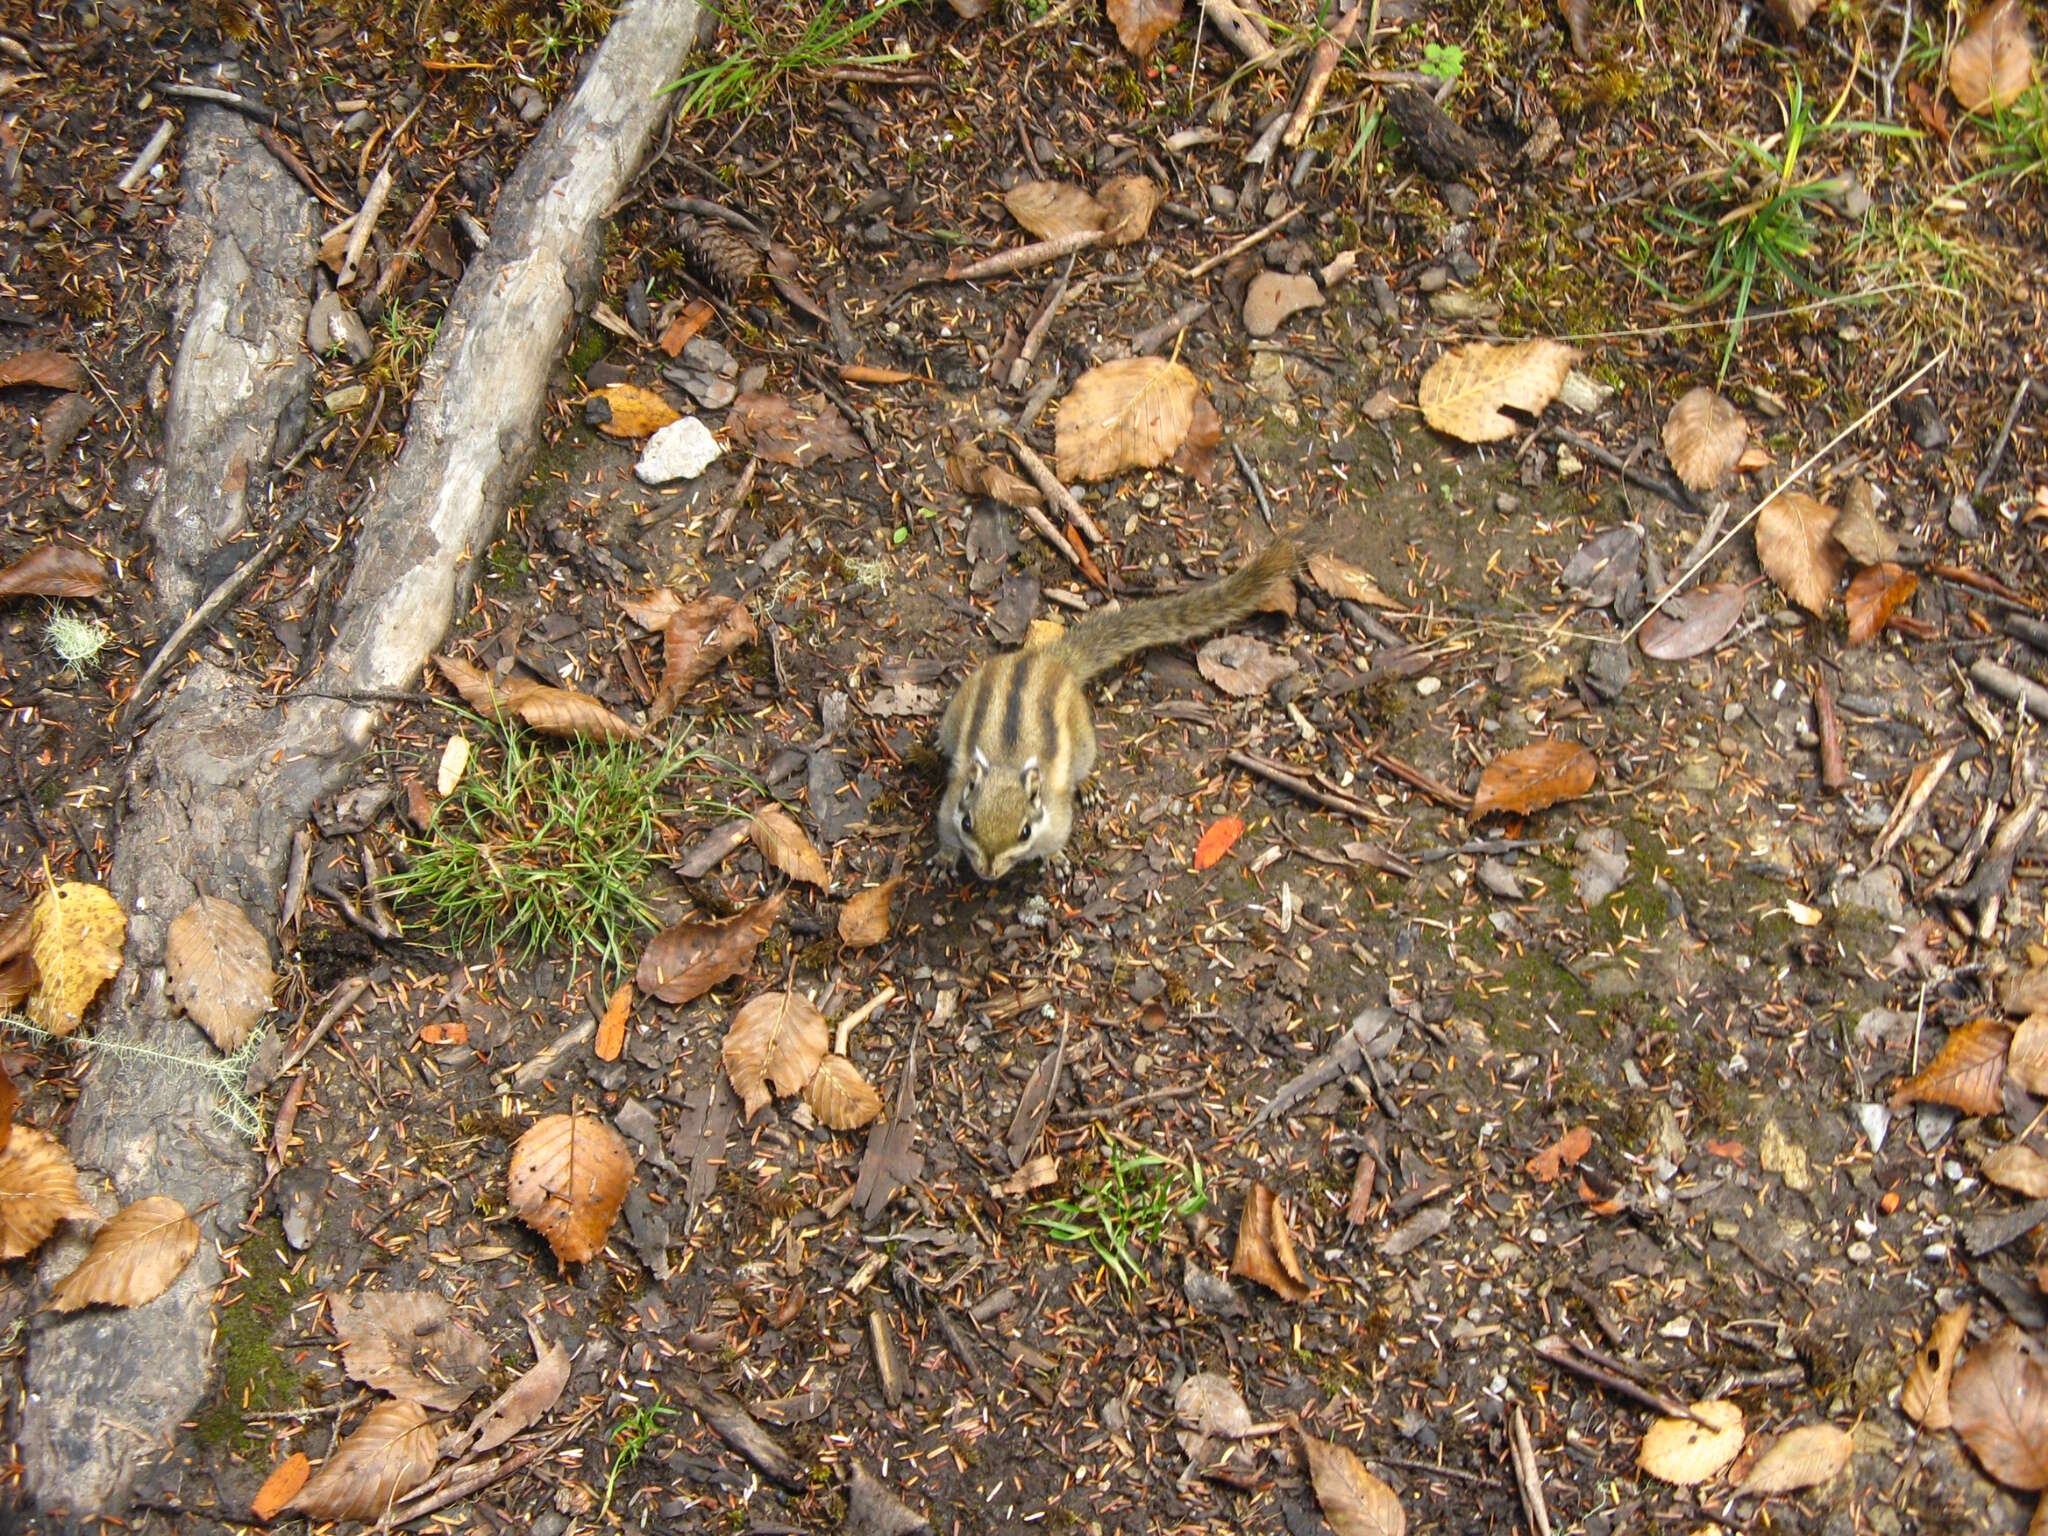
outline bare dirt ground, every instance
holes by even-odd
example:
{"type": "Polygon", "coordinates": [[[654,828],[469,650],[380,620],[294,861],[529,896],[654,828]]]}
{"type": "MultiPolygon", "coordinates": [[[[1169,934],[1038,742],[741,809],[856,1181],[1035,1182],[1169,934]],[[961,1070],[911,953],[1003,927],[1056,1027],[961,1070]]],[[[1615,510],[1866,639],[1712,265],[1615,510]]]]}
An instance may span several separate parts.
{"type": "MultiPolygon", "coordinates": [[[[1173,1405],[1191,1374],[1228,1376],[1252,1415],[1348,1444],[1397,1491],[1416,1530],[1523,1531],[1509,1421],[1524,1419],[1555,1530],[2021,1531],[2031,1506],[1898,1411],[1901,1383],[1937,1314],[1970,1301],[1973,1338],[2048,1325],[2035,1268],[2040,1211],[1986,1182],[1983,1155],[2032,1131],[2042,1105],[2008,1075],[2000,1115],[1887,1105],[1887,1093],[2048,945],[2038,846],[2021,840],[2003,880],[1970,882],[1984,837],[2036,782],[2033,727],[1965,675],[1973,660],[2035,663],[2005,624],[2042,603],[2040,392],[2008,405],[2039,368],[2040,177],[1962,183],[1976,152],[1905,106],[1916,73],[1873,73],[1901,47],[1897,11],[1826,17],[1789,45],[1764,15],[1701,4],[1614,15],[1581,61],[1555,15],[1379,7],[1372,68],[1414,72],[1428,43],[1464,49],[1449,107],[1487,146],[1469,175],[1434,182],[1383,132],[1346,165],[1376,83],[1340,68],[1303,172],[1242,162],[1303,60],[1217,90],[1241,61],[1186,24],[1141,68],[1093,8],[902,11],[881,30],[911,64],[792,80],[748,121],[681,122],[617,222],[602,299],[621,317],[716,299],[707,331],[767,393],[836,397],[867,451],[802,468],[728,455],[682,490],[638,485],[631,451],[584,425],[590,388],[661,382],[666,356],[591,321],[562,367],[548,446],[447,650],[479,666],[581,689],[638,718],[661,648],[619,605],[654,588],[744,596],[761,639],[693,689],[656,737],[698,753],[660,793],[651,918],[721,915],[789,886],[786,914],[745,975],[682,1007],[638,998],[619,1059],[597,1059],[589,1035],[622,971],[576,942],[533,955],[449,943],[424,907],[395,903],[402,938],[378,938],[372,875],[448,834],[410,818],[456,730],[491,772],[506,747],[426,678],[319,836],[275,1028],[290,1048],[358,977],[354,1004],[264,1102],[278,1133],[262,1210],[232,1248],[210,1405],[139,1484],[143,1529],[239,1528],[273,1465],[327,1454],[371,1400],[339,1367],[329,1298],[387,1290],[438,1291],[491,1346],[493,1391],[531,1363],[528,1327],[576,1352],[547,1456],[438,1518],[466,1529],[894,1530],[847,1487],[857,1462],[943,1531],[1317,1531],[1322,1519],[1291,1435],[1256,1436],[1223,1468],[1189,1467],[1173,1405]],[[932,714],[902,702],[1097,594],[1005,507],[955,491],[944,458],[1195,298],[1212,301],[1178,346],[1225,422],[1213,474],[1131,473],[1084,492],[1127,598],[1217,572],[1282,529],[1371,573],[1391,603],[1362,607],[1304,583],[1298,614],[1246,626],[1298,665],[1268,693],[1232,699],[1168,649],[1099,688],[1100,792],[1063,867],[987,887],[932,864],[932,714]],[[1815,288],[1896,292],[1750,326],[1723,382],[1769,459],[1687,506],[1657,494],[1664,412],[1722,360],[1726,303],[1693,313],[1706,257],[1662,218],[1729,135],[1773,133],[1793,73],[1813,98],[1922,135],[1819,137],[1814,172],[1855,180],[1872,210],[1823,216],[1815,288]],[[1759,581],[1729,638],[1690,661],[1651,661],[1560,575],[1592,535],[1626,525],[1641,536],[1638,602],[1813,453],[1813,492],[1837,501],[1864,479],[1921,578],[1900,629],[1860,646],[1759,581]],[[782,1103],[741,1125],[718,1052],[736,1005],[786,985],[838,1016],[893,986],[850,1047],[922,1158],[867,1199],[868,1145],[782,1103]],[[1853,1433],[1847,1469],[1815,1489],[1765,1500],[1659,1482],[1635,1467],[1649,1408],[1537,1354],[1546,1335],[1586,1340],[1652,1395],[1737,1401],[1754,1432],[1828,1421],[1853,1433]],[[1087,183],[1150,173],[1168,195],[1147,241],[1085,254],[1023,389],[1007,367],[1061,268],[891,292],[910,267],[1016,242],[998,194],[1033,174],[1087,183]],[[1491,335],[1573,339],[1609,398],[1483,450],[1432,433],[1411,409],[1420,372],[1449,344],[1491,335]],[[535,1117],[579,1107],[611,1118],[636,1151],[637,1189],[603,1253],[567,1270],[506,1206],[509,1149],[535,1117]],[[1583,743],[1601,769],[1589,794],[1532,815],[1470,824],[1457,803],[1500,752],[1551,737],[1583,743]],[[719,201],[772,231],[821,327],[760,278],[710,291],[676,224],[682,199],[719,201]],[[750,846],[688,874],[691,854],[774,796],[826,854],[830,892],[791,885],[750,846]],[[1132,1249],[1130,1279],[1044,1223],[1115,1181],[1176,1209],[1132,1249]],[[1247,336],[1230,290],[1258,268],[1319,265],[1352,249],[1358,272],[1263,342],[1247,336]],[[1255,1185],[1280,1196],[1313,1294],[1293,1303],[1226,1271],[1255,1185]],[[760,1475],[689,1402],[707,1384],[743,1402],[800,1469],[789,1484],[760,1475]],[[1269,1120],[1259,1111],[1368,1009],[1387,1010],[1373,1050],[1269,1120]],[[835,935],[842,900],[902,872],[890,937],[857,951],[835,935]],[[1907,836],[1874,851],[1917,766],[1959,749],[1907,836]],[[1232,750],[1286,765],[1354,806],[1314,804],[1227,761],[1232,750]],[[1236,270],[1183,274],[1293,208],[1299,215],[1236,270]],[[1847,783],[1825,789],[1815,691],[1839,710],[1847,783]],[[1057,1185],[1004,1193],[1021,1155],[1056,1154],[1057,1185]],[[1246,831],[1214,867],[1194,869],[1197,840],[1228,816],[1246,831]],[[1034,1134],[1028,1085],[1055,1052],[1063,1068],[1034,1134]],[[1584,1156],[1547,1170],[1537,1155],[1583,1126],[1584,1156]],[[904,385],[849,382],[845,363],[916,374],[904,385]]],[[[167,624],[136,577],[164,358],[157,243],[176,203],[175,153],[132,194],[112,186],[169,107],[162,82],[234,55],[352,207],[371,136],[408,124],[387,229],[403,228],[431,188],[488,224],[493,190],[600,19],[517,5],[397,21],[369,8],[241,19],[108,7],[10,15],[0,325],[93,367],[89,424],[54,445],[46,390],[0,393],[1,565],[54,538],[109,560],[111,649],[82,671],[49,653],[44,601],[7,599],[0,863],[12,909],[52,872],[91,881],[105,868],[127,745],[109,723],[167,624]]],[[[444,233],[371,324],[370,361],[326,360],[312,415],[366,384],[304,472],[327,506],[199,651],[290,689],[347,563],[350,504],[403,429],[402,402],[460,258],[444,233]]],[[[26,1040],[9,1054],[28,1122],[60,1130],[80,1057],[26,1040]]],[[[21,1262],[0,1276],[17,1361],[45,1282],[21,1262]]],[[[1748,534],[1730,539],[1702,579],[1758,577],[1748,534]]]]}

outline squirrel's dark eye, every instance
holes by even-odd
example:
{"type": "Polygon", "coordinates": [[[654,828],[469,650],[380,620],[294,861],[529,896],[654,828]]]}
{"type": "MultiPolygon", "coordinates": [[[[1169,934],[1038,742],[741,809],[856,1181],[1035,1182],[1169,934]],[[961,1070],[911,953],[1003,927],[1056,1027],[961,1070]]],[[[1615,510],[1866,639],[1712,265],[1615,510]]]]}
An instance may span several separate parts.
{"type": "Polygon", "coordinates": [[[971,833],[973,829],[973,820],[971,811],[962,808],[959,815],[959,823],[962,833],[971,833]]]}

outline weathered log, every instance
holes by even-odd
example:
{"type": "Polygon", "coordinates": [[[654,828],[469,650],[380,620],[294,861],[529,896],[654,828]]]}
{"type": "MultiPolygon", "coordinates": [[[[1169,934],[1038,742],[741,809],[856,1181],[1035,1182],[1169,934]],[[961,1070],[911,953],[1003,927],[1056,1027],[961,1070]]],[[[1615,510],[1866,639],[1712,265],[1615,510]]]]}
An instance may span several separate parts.
{"type": "MultiPolygon", "coordinates": [[[[165,997],[162,963],[166,923],[202,892],[232,899],[268,928],[292,838],[318,796],[338,788],[383,721],[362,695],[411,685],[454,614],[459,592],[487,548],[532,454],[550,368],[599,267],[602,215],[625,191],[671,98],[656,93],[678,73],[695,32],[696,0],[638,0],[619,15],[574,96],[551,116],[501,194],[489,246],[464,275],[415,398],[405,445],[379,490],[364,503],[356,563],[337,613],[338,636],[308,688],[277,706],[246,679],[203,664],[186,677],[137,748],[109,885],[131,915],[125,966],[102,1008],[97,1035],[187,1055],[212,1049],[165,997]]],[[[220,1125],[191,1073],[146,1070],[110,1054],[93,1058],[72,1123],[70,1145],[85,1174],[110,1182],[119,1201],[169,1193],[192,1209],[218,1200],[198,1256],[164,1297],[133,1311],[88,1310],[40,1330],[32,1341],[20,1435],[28,1492],[44,1508],[82,1516],[122,1505],[140,1466],[163,1455],[206,1388],[213,1342],[210,1302],[223,1274],[214,1247],[237,1239],[259,1171],[255,1149],[220,1125]]]]}

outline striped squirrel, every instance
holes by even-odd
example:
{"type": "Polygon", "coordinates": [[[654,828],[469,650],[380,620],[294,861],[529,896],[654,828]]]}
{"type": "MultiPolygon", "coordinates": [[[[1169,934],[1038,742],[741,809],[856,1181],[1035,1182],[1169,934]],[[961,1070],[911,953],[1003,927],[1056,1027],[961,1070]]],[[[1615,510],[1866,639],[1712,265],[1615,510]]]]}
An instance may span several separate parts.
{"type": "Polygon", "coordinates": [[[1205,636],[1245,618],[1262,606],[1275,583],[1291,574],[1299,558],[1294,544],[1280,539],[1229,575],[1178,593],[1087,616],[1057,641],[988,659],[971,674],[949,705],[940,726],[939,746],[950,766],[938,816],[938,837],[948,859],[966,858],[977,876],[994,881],[1025,860],[1058,857],[1070,839],[1076,792],[1095,766],[1098,744],[1083,684],[1146,649],[1205,636]]]}

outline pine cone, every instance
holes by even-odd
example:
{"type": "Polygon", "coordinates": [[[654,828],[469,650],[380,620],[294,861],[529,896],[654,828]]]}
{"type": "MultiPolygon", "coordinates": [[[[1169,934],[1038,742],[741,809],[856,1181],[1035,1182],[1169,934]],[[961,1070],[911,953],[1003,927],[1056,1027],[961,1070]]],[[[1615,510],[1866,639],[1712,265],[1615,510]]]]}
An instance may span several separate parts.
{"type": "Polygon", "coordinates": [[[762,265],[762,255],[745,237],[721,223],[692,221],[683,230],[683,246],[690,265],[705,282],[730,298],[742,292],[762,265]]]}

